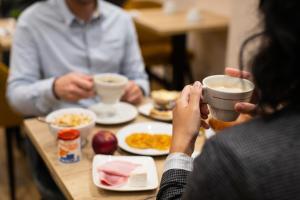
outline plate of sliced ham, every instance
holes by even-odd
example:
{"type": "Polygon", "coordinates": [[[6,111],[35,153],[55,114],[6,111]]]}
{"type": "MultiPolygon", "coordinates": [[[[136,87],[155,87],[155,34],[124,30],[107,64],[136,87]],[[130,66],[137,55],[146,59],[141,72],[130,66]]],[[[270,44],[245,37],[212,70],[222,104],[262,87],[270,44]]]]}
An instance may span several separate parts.
{"type": "Polygon", "coordinates": [[[93,159],[93,166],[92,171],[93,181],[96,186],[102,189],[116,191],[136,191],[153,190],[158,187],[158,179],[156,167],[154,160],[150,157],[144,156],[121,156],[99,155],[95,155],[93,159]]]}

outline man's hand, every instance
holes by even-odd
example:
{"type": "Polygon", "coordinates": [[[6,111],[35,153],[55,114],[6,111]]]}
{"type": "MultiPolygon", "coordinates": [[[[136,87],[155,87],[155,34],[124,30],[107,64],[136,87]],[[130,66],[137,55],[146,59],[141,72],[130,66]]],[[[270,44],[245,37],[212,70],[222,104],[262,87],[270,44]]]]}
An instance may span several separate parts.
{"type": "Polygon", "coordinates": [[[180,152],[189,155],[193,154],[196,139],[199,133],[200,126],[202,126],[206,128],[210,127],[203,121],[200,119],[207,119],[209,113],[207,105],[201,103],[202,90],[202,86],[200,82],[195,82],[193,86],[188,85],[184,88],[180,97],[177,101],[175,109],[173,111],[173,131],[172,142],[170,150],[170,153],[180,152]]]}
{"type": "Polygon", "coordinates": [[[123,101],[133,104],[138,104],[142,101],[144,96],[142,91],[140,87],[133,81],[129,81],[125,89],[125,92],[121,99],[123,101]]]}
{"type": "Polygon", "coordinates": [[[94,88],[93,80],[91,76],[83,74],[73,72],[57,78],[54,83],[54,92],[57,97],[63,100],[72,102],[76,102],[82,99],[85,99],[93,97],[95,95],[94,88]]]}
{"type": "MultiPolygon", "coordinates": [[[[257,108],[255,104],[243,102],[242,102],[235,104],[235,110],[240,113],[245,114],[255,115],[256,111],[256,107],[257,108]]],[[[252,78],[252,77],[251,73],[245,71],[241,71],[237,69],[233,68],[225,68],[225,74],[230,76],[235,77],[247,79],[251,80],[252,78]]]]}

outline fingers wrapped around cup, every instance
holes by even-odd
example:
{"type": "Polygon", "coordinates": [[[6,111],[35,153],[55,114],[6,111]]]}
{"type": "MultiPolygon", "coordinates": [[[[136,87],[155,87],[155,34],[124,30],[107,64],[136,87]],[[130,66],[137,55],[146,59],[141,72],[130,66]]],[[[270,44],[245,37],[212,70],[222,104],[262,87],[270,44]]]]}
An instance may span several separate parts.
{"type": "Polygon", "coordinates": [[[223,75],[215,75],[207,77],[203,81],[203,98],[204,102],[208,104],[209,106],[212,117],[225,122],[234,121],[238,118],[239,114],[235,109],[235,105],[240,102],[250,102],[254,89],[254,85],[251,81],[244,79],[223,75]]]}

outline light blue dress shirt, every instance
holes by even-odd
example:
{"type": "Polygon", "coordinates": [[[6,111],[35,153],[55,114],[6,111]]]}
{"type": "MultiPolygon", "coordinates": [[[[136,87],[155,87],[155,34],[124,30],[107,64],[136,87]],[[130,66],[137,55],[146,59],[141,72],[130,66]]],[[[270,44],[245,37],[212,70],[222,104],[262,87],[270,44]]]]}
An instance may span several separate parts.
{"type": "Polygon", "coordinates": [[[138,44],[134,25],[130,16],[116,6],[101,0],[98,0],[98,6],[90,22],[86,23],[78,19],[72,14],[64,0],[49,0],[44,2],[40,2],[35,4],[24,11],[18,21],[13,43],[11,60],[10,73],[8,81],[7,96],[12,107],[21,113],[26,116],[32,116],[43,115],[60,108],[79,106],[83,107],[87,107],[98,102],[96,98],[82,100],[77,103],[73,103],[57,100],[54,96],[52,90],[53,82],[55,78],[71,72],[78,72],[92,75],[105,72],[125,74],[129,79],[134,80],[148,95],[149,91],[148,77],[145,72],[143,62],[138,44]]]}

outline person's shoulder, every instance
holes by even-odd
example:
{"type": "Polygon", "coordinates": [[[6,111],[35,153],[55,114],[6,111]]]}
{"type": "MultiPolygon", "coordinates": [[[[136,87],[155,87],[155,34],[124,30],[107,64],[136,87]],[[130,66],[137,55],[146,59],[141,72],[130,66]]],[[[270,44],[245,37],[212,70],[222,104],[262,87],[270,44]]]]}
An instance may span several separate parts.
{"type": "Polygon", "coordinates": [[[260,152],[263,148],[259,134],[259,124],[261,123],[261,119],[256,119],[251,121],[225,130],[217,134],[206,141],[201,153],[195,160],[194,167],[200,170],[200,171],[207,170],[212,173],[211,168],[221,174],[225,171],[231,174],[238,168],[238,173],[242,173],[245,171],[250,171],[254,169],[259,165],[265,162],[264,152],[260,152]],[[209,166],[204,165],[203,163],[208,164],[209,162],[209,166]]]}
{"type": "Polygon", "coordinates": [[[40,1],[42,2],[37,2],[33,4],[24,10],[18,19],[18,24],[23,25],[32,25],[36,23],[37,21],[42,19],[46,17],[48,18],[52,16],[55,16],[56,14],[55,12],[58,10],[54,7],[55,5],[50,1],[40,1]]]}
{"type": "Polygon", "coordinates": [[[126,11],[119,7],[109,2],[103,0],[99,0],[98,3],[100,3],[100,12],[103,11],[107,17],[116,19],[124,21],[124,20],[126,21],[131,20],[131,18],[129,14],[126,11]]]}
{"type": "Polygon", "coordinates": [[[239,141],[241,142],[245,140],[241,140],[241,141],[238,139],[241,138],[253,137],[257,134],[259,135],[258,133],[260,129],[264,127],[263,122],[264,121],[260,118],[256,118],[242,124],[227,128],[215,135],[212,139],[218,142],[234,141],[238,140],[239,141]]]}
{"type": "Polygon", "coordinates": [[[227,146],[227,148],[237,149],[241,148],[245,148],[246,144],[250,144],[255,146],[256,144],[260,144],[256,142],[262,139],[260,138],[265,136],[264,135],[260,133],[265,131],[262,130],[266,129],[267,124],[265,123],[263,118],[259,117],[258,117],[242,124],[234,126],[230,128],[228,128],[218,133],[213,137],[211,138],[212,142],[219,144],[222,144],[222,146],[227,146]]]}
{"type": "Polygon", "coordinates": [[[226,129],[215,136],[215,140],[222,141],[227,143],[231,142],[238,143],[248,143],[261,144],[261,142],[270,142],[267,138],[272,138],[277,139],[279,144],[281,141],[281,137],[291,136],[298,133],[300,126],[300,112],[290,109],[284,109],[286,110],[279,111],[273,114],[267,116],[263,116],[257,117],[245,123],[226,129]]]}
{"type": "Polygon", "coordinates": [[[287,143],[298,142],[293,140],[298,134],[300,127],[300,112],[284,111],[268,117],[258,117],[240,125],[235,126],[224,130],[208,140],[207,145],[214,151],[222,152],[223,154],[230,155],[240,160],[243,160],[248,162],[252,160],[252,163],[263,163],[267,160],[275,159],[281,148],[285,148],[287,143]]]}

